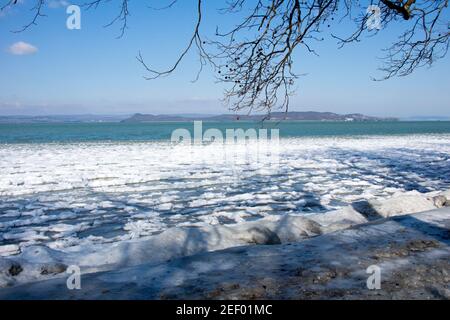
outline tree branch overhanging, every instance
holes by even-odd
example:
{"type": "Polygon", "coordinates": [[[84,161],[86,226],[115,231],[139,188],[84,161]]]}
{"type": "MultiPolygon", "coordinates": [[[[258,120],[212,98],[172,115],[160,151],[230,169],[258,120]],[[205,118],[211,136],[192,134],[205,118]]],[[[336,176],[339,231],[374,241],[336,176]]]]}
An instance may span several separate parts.
{"type": "MultiPolygon", "coordinates": [[[[294,67],[294,57],[301,57],[300,53],[317,54],[314,48],[315,42],[324,40],[324,35],[331,26],[344,20],[352,20],[355,24],[355,31],[347,37],[330,34],[338,40],[340,46],[361,41],[362,36],[368,32],[377,33],[368,29],[367,23],[374,13],[365,11],[371,4],[380,7],[380,22],[385,27],[403,21],[404,30],[393,44],[385,50],[384,64],[380,68],[384,73],[383,79],[411,74],[417,68],[432,64],[446,55],[449,47],[450,27],[448,19],[448,0],[263,0],[227,0],[225,7],[220,10],[221,14],[236,15],[236,23],[231,29],[223,31],[218,26],[214,36],[206,40],[207,31],[203,30],[204,6],[212,4],[203,0],[196,0],[195,21],[191,37],[172,66],[165,70],[159,71],[147,64],[140,52],[136,57],[148,73],[145,79],[154,79],[172,74],[193,49],[198,53],[200,65],[199,74],[207,63],[214,69],[218,81],[226,85],[224,100],[228,103],[232,110],[264,110],[269,112],[274,108],[288,109],[289,99],[294,91],[294,85],[299,76],[294,67]]],[[[125,34],[132,5],[146,1],[119,0],[119,13],[106,26],[120,23],[120,38],[125,34]]],[[[30,22],[18,31],[24,31],[36,24],[43,15],[48,0],[33,0],[35,4],[32,8],[33,16],[30,22]]],[[[87,9],[98,8],[111,0],[85,0],[79,4],[87,9]]],[[[16,0],[0,0],[0,10],[2,11],[19,4],[16,0]]],[[[163,10],[173,8],[179,0],[168,0],[168,5],[152,10],[163,10]]]]}

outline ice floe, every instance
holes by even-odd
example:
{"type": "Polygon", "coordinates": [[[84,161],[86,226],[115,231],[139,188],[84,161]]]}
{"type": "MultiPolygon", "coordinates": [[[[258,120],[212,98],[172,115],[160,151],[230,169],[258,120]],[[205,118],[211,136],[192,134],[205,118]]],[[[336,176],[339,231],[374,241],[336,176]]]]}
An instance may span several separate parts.
{"type": "Polygon", "coordinates": [[[450,188],[450,135],[422,135],[321,138],[281,138],[279,165],[274,167],[272,162],[254,161],[251,155],[252,147],[240,146],[237,153],[250,153],[250,158],[230,163],[228,147],[213,145],[188,147],[159,142],[36,144],[22,144],[0,145],[0,256],[18,259],[24,253],[37,247],[56,251],[58,258],[62,253],[64,258],[54,260],[65,264],[79,259],[77,251],[86,253],[92,260],[84,265],[96,269],[102,258],[112,265],[117,264],[124,247],[134,247],[137,253],[128,262],[159,261],[203,250],[212,250],[252,243],[292,241],[367,221],[373,218],[374,211],[381,217],[427,210],[443,205],[448,201],[432,197],[430,193],[450,188]],[[284,219],[295,227],[295,232],[273,230],[284,219]],[[195,239],[185,251],[181,250],[190,233],[196,233],[190,238],[195,239]],[[249,226],[256,222],[256,229],[236,230],[236,225],[249,226]],[[168,249],[156,243],[163,240],[174,244],[168,249]],[[319,229],[315,224],[303,230],[304,222],[321,224],[319,229]],[[95,252],[105,252],[105,256],[97,255],[99,262],[94,264],[95,252]],[[193,244],[206,237],[206,245],[193,244]],[[397,197],[388,204],[380,200],[397,197]],[[327,217],[315,215],[326,212],[327,217]]]}
{"type": "MultiPolygon", "coordinates": [[[[378,206],[371,207],[371,211],[367,211],[365,207],[354,205],[333,211],[308,215],[298,215],[287,214],[280,216],[271,215],[258,220],[226,225],[208,225],[173,227],[155,235],[140,237],[147,227],[144,223],[127,224],[127,228],[134,234],[133,239],[107,243],[95,243],[95,239],[90,239],[85,243],[59,249],[53,249],[40,245],[24,247],[21,254],[0,258],[5,269],[14,265],[21,270],[13,275],[6,269],[1,270],[0,287],[29,282],[51,277],[64,276],[65,268],[70,265],[77,265],[86,273],[118,269],[141,264],[156,265],[177,258],[239,246],[254,245],[267,245],[293,243],[371,221],[389,216],[394,216],[420,212],[424,203],[430,204],[426,210],[439,208],[431,201],[436,197],[447,197],[446,193],[432,193],[423,195],[415,192],[411,192],[382,201],[377,200],[378,206]],[[407,210],[399,212],[399,204],[408,204],[407,210]]],[[[0,254],[20,249],[15,245],[11,247],[0,248],[0,254]]]]}

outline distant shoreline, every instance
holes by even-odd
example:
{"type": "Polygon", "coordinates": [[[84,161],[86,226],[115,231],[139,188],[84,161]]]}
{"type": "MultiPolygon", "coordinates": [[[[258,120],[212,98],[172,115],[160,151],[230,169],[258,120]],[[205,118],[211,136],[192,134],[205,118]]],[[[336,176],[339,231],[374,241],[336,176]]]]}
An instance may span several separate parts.
{"type": "Polygon", "coordinates": [[[52,118],[42,119],[43,118],[25,117],[21,118],[5,116],[0,116],[0,125],[37,124],[53,124],[57,125],[62,124],[147,124],[170,123],[192,123],[195,121],[201,121],[205,123],[258,123],[262,122],[269,123],[345,123],[377,123],[379,122],[390,123],[401,122],[399,123],[436,122],[441,123],[446,122],[450,122],[450,118],[436,119],[405,119],[401,118],[389,119],[363,120],[353,120],[353,121],[325,119],[319,120],[287,119],[267,119],[263,120],[249,119],[242,120],[224,119],[220,120],[200,118],[190,118],[179,120],[150,120],[140,121],[114,120],[83,120],[77,119],[71,120],[67,119],[61,120],[52,118]]]}
{"type": "MultiPolygon", "coordinates": [[[[186,120],[166,120],[144,121],[135,122],[119,121],[107,121],[99,120],[97,121],[93,120],[89,121],[77,120],[66,120],[62,121],[44,120],[37,120],[25,119],[21,120],[9,119],[3,119],[0,116],[0,125],[39,124],[53,124],[57,125],[70,124],[122,124],[126,125],[129,124],[147,124],[170,123],[192,123],[195,121],[201,121],[205,123],[260,123],[262,120],[208,120],[200,119],[198,120],[194,118],[186,120]]],[[[406,119],[384,120],[372,120],[356,121],[334,120],[299,120],[287,119],[285,120],[263,120],[267,123],[345,123],[377,123],[381,122],[388,123],[399,123],[436,122],[441,123],[446,122],[450,122],[450,119],[430,119],[422,120],[406,119]]]]}
{"type": "Polygon", "coordinates": [[[159,114],[159,115],[137,113],[133,115],[57,115],[35,116],[24,116],[18,115],[4,116],[0,116],[0,124],[5,123],[114,123],[118,122],[125,123],[176,122],[190,122],[194,121],[215,122],[259,122],[264,121],[268,122],[289,121],[317,121],[334,122],[389,121],[398,121],[398,118],[388,117],[379,117],[369,116],[357,113],[353,114],[340,114],[329,112],[318,112],[308,111],[306,112],[274,112],[269,115],[265,114],[243,115],[230,114],[214,115],[191,114],[187,115],[180,114],[176,115],[159,114]]]}
{"type": "Polygon", "coordinates": [[[306,112],[274,112],[270,114],[258,115],[253,115],[225,114],[213,116],[186,117],[175,115],[162,115],[142,114],[138,113],[128,118],[121,121],[126,123],[143,122],[176,121],[192,121],[193,119],[203,121],[217,121],[221,122],[228,121],[234,122],[245,121],[341,121],[345,122],[362,121],[397,121],[397,118],[386,118],[369,116],[357,113],[353,114],[338,114],[330,112],[320,112],[308,111],[306,112]]]}

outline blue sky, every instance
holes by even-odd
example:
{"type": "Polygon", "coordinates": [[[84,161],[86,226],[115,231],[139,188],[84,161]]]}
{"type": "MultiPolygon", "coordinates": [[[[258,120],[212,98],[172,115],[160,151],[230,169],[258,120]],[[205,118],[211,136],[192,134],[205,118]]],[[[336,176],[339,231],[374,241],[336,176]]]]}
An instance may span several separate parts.
{"type": "MultiPolygon", "coordinates": [[[[188,55],[178,70],[172,76],[150,81],[144,80],[145,71],[135,58],[140,50],[147,62],[158,70],[171,66],[188,40],[194,24],[195,12],[195,0],[184,0],[169,10],[157,11],[146,8],[142,1],[132,3],[130,9],[129,28],[123,38],[118,39],[119,25],[103,28],[118,13],[118,1],[92,11],[82,13],[82,30],[67,30],[66,23],[65,1],[53,1],[51,8],[46,8],[47,17],[40,19],[38,25],[20,33],[10,32],[19,28],[32,17],[26,6],[32,0],[22,0],[22,4],[0,16],[0,115],[25,114],[128,114],[137,112],[152,113],[227,113],[227,108],[220,102],[224,86],[215,82],[212,70],[206,68],[197,82],[192,82],[198,67],[195,51],[188,55]],[[17,50],[24,50],[30,54],[18,55],[10,47],[15,44],[17,50]]],[[[381,49],[388,46],[401,29],[397,27],[384,30],[375,37],[367,38],[362,42],[339,49],[334,39],[324,33],[325,41],[314,45],[320,57],[297,51],[294,61],[296,71],[308,74],[298,80],[298,90],[291,102],[291,110],[302,111],[310,110],[343,113],[359,112],[371,115],[408,117],[413,116],[450,116],[450,61],[447,57],[437,63],[430,69],[425,68],[418,70],[411,76],[380,82],[371,81],[371,76],[381,76],[377,69],[380,64],[381,49]]],[[[222,16],[215,13],[216,8],[206,1],[206,17],[202,28],[207,33],[213,33],[217,24],[231,25],[237,21],[234,17],[222,16]]],[[[348,25],[336,25],[331,27],[335,33],[346,35],[351,31],[348,25]]],[[[170,1],[153,1],[155,7],[162,6],[170,1]]]]}

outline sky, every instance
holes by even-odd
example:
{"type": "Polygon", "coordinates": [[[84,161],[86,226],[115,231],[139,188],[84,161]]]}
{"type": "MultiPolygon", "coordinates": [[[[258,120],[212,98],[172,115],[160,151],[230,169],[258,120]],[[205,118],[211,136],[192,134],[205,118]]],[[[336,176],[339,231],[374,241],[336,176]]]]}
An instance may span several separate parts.
{"type": "MultiPolygon", "coordinates": [[[[141,51],[146,62],[156,69],[162,70],[171,66],[186,45],[194,27],[196,14],[195,0],[183,0],[167,10],[153,10],[141,1],[132,1],[130,7],[130,17],[125,35],[118,39],[120,24],[105,27],[119,12],[119,1],[115,0],[108,5],[81,13],[81,30],[69,30],[66,26],[68,1],[62,0],[50,0],[45,8],[46,16],[38,20],[38,24],[22,32],[11,32],[19,29],[32,18],[29,7],[34,0],[20,0],[17,6],[0,14],[0,115],[10,115],[131,114],[136,112],[158,114],[192,113],[207,114],[230,113],[222,102],[224,84],[217,83],[212,70],[206,66],[198,81],[192,82],[198,69],[198,57],[195,51],[188,54],[176,72],[169,76],[155,80],[144,80],[145,71],[135,57],[141,51]]],[[[363,113],[368,115],[402,117],[435,116],[450,117],[450,60],[448,56],[434,64],[432,68],[421,68],[410,76],[378,82],[370,80],[383,74],[376,70],[381,64],[382,49],[388,47],[401,30],[399,26],[383,30],[375,37],[364,37],[362,42],[339,49],[336,40],[331,38],[328,29],[324,34],[325,40],[313,45],[320,56],[314,56],[303,51],[297,52],[294,57],[294,67],[297,72],[304,75],[298,81],[296,94],[291,98],[290,111],[329,111],[339,113],[363,113]]],[[[207,34],[215,31],[217,25],[231,26],[239,21],[236,16],[217,14],[216,10],[220,3],[225,1],[220,0],[213,3],[206,1],[202,32],[207,34]]],[[[334,33],[348,35],[352,30],[349,25],[337,24],[331,27],[334,33]]],[[[159,7],[169,4],[170,0],[154,0],[151,5],[159,7]]]]}

